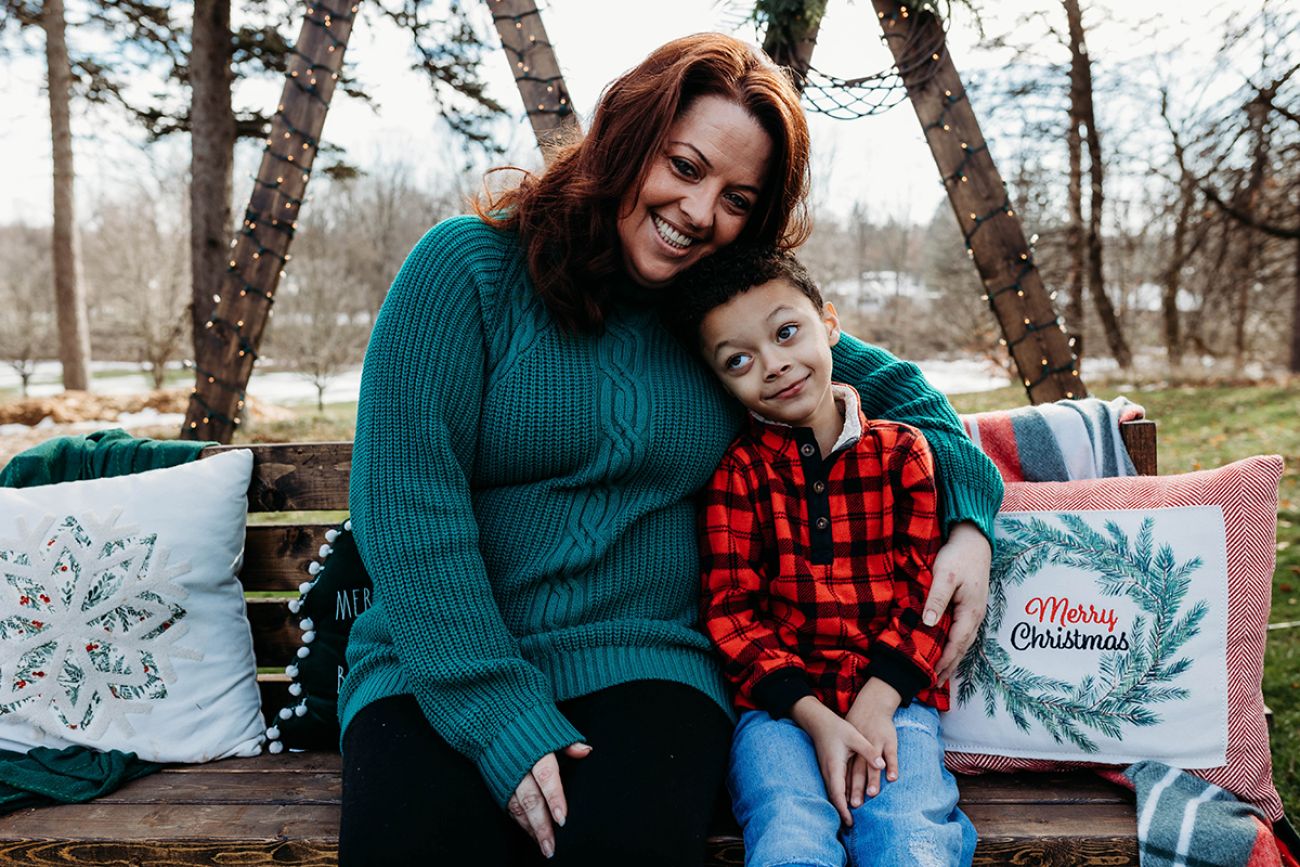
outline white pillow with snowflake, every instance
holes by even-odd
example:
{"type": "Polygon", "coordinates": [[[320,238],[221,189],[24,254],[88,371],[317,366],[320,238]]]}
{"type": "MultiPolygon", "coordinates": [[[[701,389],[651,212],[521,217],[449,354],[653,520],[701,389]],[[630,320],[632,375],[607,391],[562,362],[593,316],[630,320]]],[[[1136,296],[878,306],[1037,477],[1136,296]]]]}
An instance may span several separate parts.
{"type": "Polygon", "coordinates": [[[63,747],[75,744],[134,752],[143,759],[166,762],[198,762],[260,753],[263,729],[251,633],[237,573],[242,561],[252,456],[249,450],[236,450],[179,466],[125,476],[0,491],[0,748],[23,751],[36,746],[63,747]]]}

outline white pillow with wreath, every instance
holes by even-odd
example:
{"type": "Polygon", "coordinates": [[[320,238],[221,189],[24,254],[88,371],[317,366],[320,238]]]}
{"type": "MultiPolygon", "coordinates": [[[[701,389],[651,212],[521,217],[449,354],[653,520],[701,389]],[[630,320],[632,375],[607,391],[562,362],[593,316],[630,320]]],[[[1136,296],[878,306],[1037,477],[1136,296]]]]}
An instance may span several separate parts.
{"type": "Polygon", "coordinates": [[[1001,513],[998,517],[988,612],[975,646],[962,662],[952,687],[952,709],[943,716],[943,733],[948,751],[1037,759],[1122,764],[1152,758],[1183,769],[1224,766],[1228,741],[1228,583],[1223,509],[1211,505],[1180,508],[1001,513]]]}
{"type": "Polygon", "coordinates": [[[260,753],[263,732],[251,634],[237,572],[242,561],[252,454],[246,449],[178,466],[125,476],[0,491],[0,748],[12,750],[77,745],[134,752],[142,759],[165,762],[194,762],[260,753]]]}

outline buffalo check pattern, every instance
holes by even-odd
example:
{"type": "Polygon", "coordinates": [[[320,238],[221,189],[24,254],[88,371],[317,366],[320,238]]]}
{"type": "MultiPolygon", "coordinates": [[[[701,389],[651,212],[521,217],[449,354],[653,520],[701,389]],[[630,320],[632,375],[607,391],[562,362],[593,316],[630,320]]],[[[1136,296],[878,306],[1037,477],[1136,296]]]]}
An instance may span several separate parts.
{"type": "MultiPolygon", "coordinates": [[[[861,687],[874,675],[896,687],[906,703],[915,698],[940,709],[947,709],[947,689],[934,686],[934,674],[948,626],[947,616],[934,627],[923,626],[920,616],[941,537],[932,457],[921,432],[905,425],[859,417],[862,434],[822,458],[811,430],[752,419],[750,427],[732,445],[704,492],[699,515],[703,582],[702,622],[723,657],[725,674],[736,688],[736,705],[784,715],[798,698],[812,694],[840,714],[846,713],[861,687]]],[[[851,400],[847,409],[860,412],[851,400]]]]}

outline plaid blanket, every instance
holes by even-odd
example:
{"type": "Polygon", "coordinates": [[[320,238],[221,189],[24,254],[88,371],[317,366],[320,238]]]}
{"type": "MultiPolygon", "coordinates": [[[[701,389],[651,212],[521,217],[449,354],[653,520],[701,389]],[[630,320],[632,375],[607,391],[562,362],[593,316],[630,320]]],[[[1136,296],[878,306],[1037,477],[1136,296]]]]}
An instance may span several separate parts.
{"type": "Polygon", "coordinates": [[[1123,774],[1136,789],[1140,862],[1143,867],[1280,867],[1296,863],[1282,852],[1267,820],[1259,809],[1236,799],[1231,793],[1186,772],[1155,761],[1143,761],[1130,766],[1123,774]]]}
{"type": "Polygon", "coordinates": [[[1136,471],[1119,434],[1119,423],[1145,417],[1144,409],[1126,398],[1118,397],[1110,401],[1089,398],[961,416],[963,424],[971,439],[994,461],[1005,481],[1067,481],[1077,479],[1136,475],[1136,471]]]}

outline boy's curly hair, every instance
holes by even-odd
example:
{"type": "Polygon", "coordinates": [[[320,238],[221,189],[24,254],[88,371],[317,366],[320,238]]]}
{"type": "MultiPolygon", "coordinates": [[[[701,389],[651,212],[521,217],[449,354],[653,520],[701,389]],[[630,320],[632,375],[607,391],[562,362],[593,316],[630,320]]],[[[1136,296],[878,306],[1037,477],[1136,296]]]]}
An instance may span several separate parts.
{"type": "Polygon", "coordinates": [[[669,329],[691,349],[697,348],[700,324],[709,312],[750,289],[777,279],[784,279],[803,293],[820,313],[824,307],[824,300],[816,284],[806,269],[793,254],[771,245],[760,245],[741,242],[731,245],[704,259],[682,274],[669,290],[670,294],[664,313],[669,329]]]}

